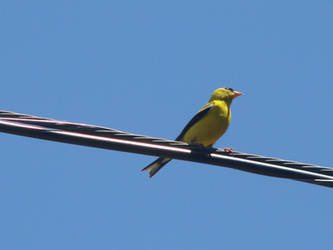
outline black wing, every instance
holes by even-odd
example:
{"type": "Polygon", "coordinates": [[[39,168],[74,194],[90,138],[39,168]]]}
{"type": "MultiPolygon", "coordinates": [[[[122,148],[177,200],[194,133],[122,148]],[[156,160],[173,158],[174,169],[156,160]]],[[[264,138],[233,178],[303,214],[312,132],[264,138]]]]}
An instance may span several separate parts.
{"type": "Polygon", "coordinates": [[[176,141],[180,141],[188,130],[196,123],[204,117],[210,110],[214,105],[215,104],[210,104],[205,108],[198,112],[188,123],[182,131],[180,135],[176,138],[176,141]]]}

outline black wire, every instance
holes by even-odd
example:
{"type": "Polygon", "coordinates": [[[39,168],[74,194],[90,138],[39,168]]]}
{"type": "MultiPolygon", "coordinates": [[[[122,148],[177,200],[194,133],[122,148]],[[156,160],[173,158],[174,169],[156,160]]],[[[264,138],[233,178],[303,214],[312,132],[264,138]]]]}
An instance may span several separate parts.
{"type": "Polygon", "coordinates": [[[263,175],[290,179],[312,183],[329,187],[333,187],[333,169],[316,165],[284,160],[239,152],[228,153],[220,149],[205,149],[194,147],[182,142],[168,140],[123,132],[118,130],[98,126],[61,121],[5,111],[0,111],[0,132],[1,132],[66,143],[134,153],[167,157],[184,160],[211,164],[231,168],[263,175]]]}

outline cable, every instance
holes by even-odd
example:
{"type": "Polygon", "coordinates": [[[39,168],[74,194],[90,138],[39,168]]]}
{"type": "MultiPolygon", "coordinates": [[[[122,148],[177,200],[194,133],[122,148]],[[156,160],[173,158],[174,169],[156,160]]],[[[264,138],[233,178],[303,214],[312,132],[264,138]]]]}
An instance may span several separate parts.
{"type": "Polygon", "coordinates": [[[127,152],[166,157],[183,160],[210,164],[268,176],[284,178],[330,187],[333,187],[333,169],[316,165],[284,160],[239,152],[228,153],[220,149],[208,149],[192,146],[182,142],[169,140],[128,133],[113,129],[91,125],[61,121],[22,114],[6,111],[0,111],[0,132],[1,132],[66,143],[127,152]]]}

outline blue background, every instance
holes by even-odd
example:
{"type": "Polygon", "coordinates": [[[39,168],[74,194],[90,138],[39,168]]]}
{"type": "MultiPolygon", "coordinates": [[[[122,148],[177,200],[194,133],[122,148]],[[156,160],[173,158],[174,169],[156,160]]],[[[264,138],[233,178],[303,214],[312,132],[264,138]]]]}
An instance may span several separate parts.
{"type": "MultiPolygon", "coordinates": [[[[230,128],[215,147],[232,146],[235,150],[333,167],[332,160],[332,115],[333,1],[327,1],[123,1],[13,1],[0,2],[0,55],[1,109],[57,119],[106,126],[124,131],[171,139],[175,138],[187,122],[207,100],[216,88],[226,86],[245,92],[232,105],[233,116],[230,128]]],[[[0,193],[0,249],[256,249],[331,249],[333,197],[332,189],[304,183],[261,176],[209,165],[174,160],[151,180],[139,170],[156,158],[141,155],[76,146],[4,134],[0,134],[1,142],[0,193]]]]}

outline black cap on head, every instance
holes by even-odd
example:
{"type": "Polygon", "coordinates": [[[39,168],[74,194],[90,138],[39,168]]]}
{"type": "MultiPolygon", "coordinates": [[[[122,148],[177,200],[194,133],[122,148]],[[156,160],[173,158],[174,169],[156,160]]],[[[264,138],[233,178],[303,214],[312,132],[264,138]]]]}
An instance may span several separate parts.
{"type": "Polygon", "coordinates": [[[234,91],[234,89],[230,88],[224,88],[231,91],[234,91]]]}

